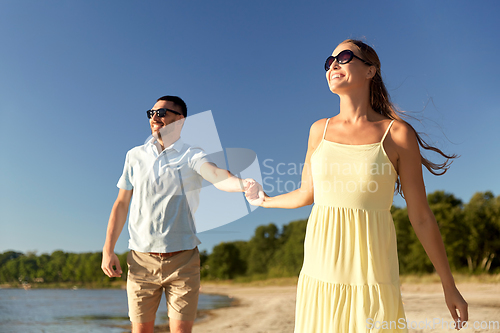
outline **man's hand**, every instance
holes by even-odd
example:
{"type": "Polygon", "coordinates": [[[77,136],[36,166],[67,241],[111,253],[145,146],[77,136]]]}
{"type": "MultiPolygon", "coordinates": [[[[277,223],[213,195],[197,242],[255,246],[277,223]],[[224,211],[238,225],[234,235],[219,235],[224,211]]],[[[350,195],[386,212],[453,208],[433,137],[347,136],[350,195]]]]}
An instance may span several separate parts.
{"type": "Polygon", "coordinates": [[[115,245],[126,221],[128,212],[128,208],[133,194],[133,190],[128,190],[120,189],[118,196],[113,206],[110,216],[107,229],[105,244],[103,248],[102,262],[101,267],[104,273],[109,277],[120,277],[122,273],[119,260],[114,251],[115,245]]]}
{"type": "Polygon", "coordinates": [[[244,182],[244,188],[245,196],[247,200],[250,204],[255,206],[259,206],[263,203],[265,195],[262,187],[259,183],[252,179],[245,179],[244,182]]]}
{"type": "Polygon", "coordinates": [[[102,264],[101,267],[104,273],[109,277],[120,277],[122,273],[122,271],[119,260],[116,254],[114,253],[106,254],[108,253],[103,252],[102,264]]]}

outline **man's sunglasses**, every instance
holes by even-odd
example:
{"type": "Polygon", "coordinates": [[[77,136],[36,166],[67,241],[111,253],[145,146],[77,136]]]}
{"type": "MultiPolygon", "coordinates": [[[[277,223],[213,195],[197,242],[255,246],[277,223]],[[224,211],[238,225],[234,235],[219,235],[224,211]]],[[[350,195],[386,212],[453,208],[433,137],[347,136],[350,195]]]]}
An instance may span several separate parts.
{"type": "Polygon", "coordinates": [[[155,113],[158,117],[165,117],[165,116],[167,112],[171,112],[178,115],[183,115],[179,112],[174,110],[163,108],[155,110],[149,110],[147,111],[147,115],[149,119],[153,117],[155,113]]]}
{"type": "Polygon", "coordinates": [[[325,66],[325,70],[328,71],[336,59],[339,64],[346,64],[350,62],[353,58],[356,58],[360,60],[367,65],[372,66],[372,64],[366,61],[355,55],[354,54],[351,50],[345,50],[340,52],[337,56],[330,56],[326,59],[325,66]]]}

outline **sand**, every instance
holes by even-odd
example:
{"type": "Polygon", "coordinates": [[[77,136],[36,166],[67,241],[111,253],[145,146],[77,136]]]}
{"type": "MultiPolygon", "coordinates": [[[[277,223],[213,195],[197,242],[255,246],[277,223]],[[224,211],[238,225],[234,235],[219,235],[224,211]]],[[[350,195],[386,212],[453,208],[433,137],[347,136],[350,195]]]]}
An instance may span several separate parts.
{"type": "MultiPolygon", "coordinates": [[[[202,292],[207,293],[228,295],[234,299],[234,306],[210,311],[207,313],[206,317],[195,324],[193,333],[293,333],[296,290],[296,286],[269,286],[255,287],[251,286],[222,284],[202,284],[202,292]]],[[[457,332],[452,329],[447,329],[447,324],[453,322],[445,303],[440,283],[412,284],[403,282],[401,290],[410,333],[431,332],[435,333],[446,332],[457,332]]],[[[488,283],[464,283],[456,284],[469,305],[469,327],[460,332],[479,332],[496,333],[500,331],[500,284],[488,283]],[[477,328],[472,327],[475,322],[477,328]],[[491,327],[496,324],[496,328],[491,327]]]]}

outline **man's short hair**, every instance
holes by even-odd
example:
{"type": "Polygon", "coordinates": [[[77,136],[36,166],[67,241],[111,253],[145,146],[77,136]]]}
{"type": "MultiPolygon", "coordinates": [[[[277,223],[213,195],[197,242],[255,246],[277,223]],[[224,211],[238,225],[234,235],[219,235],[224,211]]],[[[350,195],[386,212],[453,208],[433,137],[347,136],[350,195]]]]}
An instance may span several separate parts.
{"type": "Polygon", "coordinates": [[[169,101],[173,103],[181,108],[181,112],[184,117],[187,117],[187,108],[186,104],[180,97],[176,96],[171,96],[167,95],[167,96],[160,97],[157,101],[163,100],[164,101],[169,101]]]}

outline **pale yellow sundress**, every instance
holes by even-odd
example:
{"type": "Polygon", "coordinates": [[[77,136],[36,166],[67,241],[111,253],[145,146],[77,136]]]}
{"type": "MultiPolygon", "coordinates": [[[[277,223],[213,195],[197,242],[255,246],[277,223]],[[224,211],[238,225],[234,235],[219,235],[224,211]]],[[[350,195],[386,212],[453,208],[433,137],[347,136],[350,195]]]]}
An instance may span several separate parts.
{"type": "Polygon", "coordinates": [[[304,261],[298,283],[295,326],[295,333],[407,332],[405,315],[401,298],[395,228],[390,211],[392,203],[397,174],[383,147],[383,142],[394,121],[390,123],[381,141],[373,144],[349,145],[325,141],[328,118],[321,142],[311,157],[311,168],[314,186],[314,204],[307,225],[304,261]]]}

